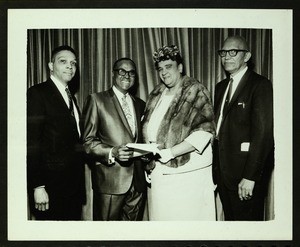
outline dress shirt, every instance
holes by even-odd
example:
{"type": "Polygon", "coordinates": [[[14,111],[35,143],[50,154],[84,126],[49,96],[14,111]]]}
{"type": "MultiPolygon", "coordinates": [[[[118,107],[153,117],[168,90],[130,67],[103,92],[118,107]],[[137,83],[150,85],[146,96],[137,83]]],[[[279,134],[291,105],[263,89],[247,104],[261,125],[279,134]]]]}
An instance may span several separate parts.
{"type": "MultiPolygon", "coordinates": [[[[239,83],[241,79],[247,71],[248,67],[246,65],[246,67],[233,76],[231,74],[230,77],[231,78],[233,79],[231,92],[230,99],[230,101],[235,92],[237,87],[238,87],[239,83]]],[[[218,135],[220,128],[223,116],[223,111],[224,105],[226,98],[227,93],[229,88],[229,82],[228,85],[225,91],[222,102],[220,111],[220,115],[217,123],[216,136],[218,135]]]]}
{"type": "MultiPolygon", "coordinates": [[[[69,109],[69,99],[67,94],[65,90],[67,86],[65,86],[58,80],[52,75],[50,77],[52,81],[53,81],[55,85],[58,89],[62,96],[65,102],[69,109]]],[[[80,137],[81,134],[79,124],[79,114],[75,105],[74,101],[72,99],[73,105],[74,114],[77,126],[77,129],[80,137]]]]}
{"type": "MultiPolygon", "coordinates": [[[[135,114],[133,106],[133,103],[130,95],[128,94],[130,93],[126,93],[126,100],[129,106],[131,114],[135,123],[135,114]]],[[[123,93],[118,90],[114,85],[113,88],[112,88],[120,104],[121,106],[122,104],[122,99],[124,95],[123,93]]],[[[113,164],[115,161],[115,157],[112,156],[112,151],[114,147],[113,146],[110,150],[108,158],[108,164],[113,164]]],[[[135,128],[137,127],[135,126],[134,126],[135,128]]]]}
{"type": "Polygon", "coordinates": [[[159,129],[161,122],[163,119],[165,115],[168,110],[171,103],[175,95],[168,95],[166,94],[167,90],[166,88],[162,93],[162,94],[154,109],[150,119],[149,120],[147,131],[149,137],[149,141],[152,142],[156,143],[158,129],[159,129]]]}
{"type": "MultiPolygon", "coordinates": [[[[126,95],[126,100],[129,106],[131,114],[133,118],[134,124],[136,121],[135,113],[134,109],[132,99],[130,95],[129,94],[129,93],[124,94],[126,95]]],[[[120,104],[121,106],[122,104],[122,99],[124,95],[123,93],[118,90],[114,85],[113,88],[112,88],[120,104]]],[[[135,128],[136,128],[135,124],[134,127],[135,128]]]]}

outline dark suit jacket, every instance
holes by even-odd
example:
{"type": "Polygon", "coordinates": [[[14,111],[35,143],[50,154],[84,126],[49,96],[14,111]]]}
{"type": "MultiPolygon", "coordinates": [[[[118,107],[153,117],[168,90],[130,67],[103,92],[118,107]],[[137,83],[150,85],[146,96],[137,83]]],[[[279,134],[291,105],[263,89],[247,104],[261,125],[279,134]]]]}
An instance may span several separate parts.
{"type": "Polygon", "coordinates": [[[135,138],[132,134],[129,125],[118,100],[111,87],[108,91],[92,94],[88,96],[83,111],[84,126],[83,135],[84,146],[87,153],[92,160],[92,179],[93,189],[98,192],[108,194],[123,194],[128,191],[133,180],[136,190],[141,192],[145,190],[146,186],[145,178],[142,163],[138,160],[131,160],[127,162],[119,162],[117,161],[113,164],[108,164],[109,151],[113,146],[142,141],[140,120],[144,110],[145,104],[141,99],[133,97],[132,98],[136,115],[136,123],[137,129],[135,138]]]}
{"type": "Polygon", "coordinates": [[[80,143],[76,128],[71,120],[71,115],[67,106],[61,94],[51,79],[46,80],[48,81],[36,85],[30,88],[27,93],[27,179],[29,192],[32,192],[33,188],[44,184],[48,193],[59,196],[70,196],[75,195],[84,198],[85,193],[84,178],[84,168],[83,149],[80,143]]]}
{"type": "MultiPolygon", "coordinates": [[[[218,134],[219,140],[219,147],[218,151],[219,161],[218,171],[225,184],[228,188],[236,190],[238,184],[243,177],[250,180],[259,181],[262,175],[266,159],[273,149],[273,95],[271,82],[264,77],[248,69],[242,78],[230,102],[227,112],[224,113],[221,127],[218,134]],[[250,143],[249,150],[247,150],[247,143],[250,143]]],[[[222,101],[229,79],[225,79],[216,85],[215,96],[215,113],[219,116],[222,101]]]]}

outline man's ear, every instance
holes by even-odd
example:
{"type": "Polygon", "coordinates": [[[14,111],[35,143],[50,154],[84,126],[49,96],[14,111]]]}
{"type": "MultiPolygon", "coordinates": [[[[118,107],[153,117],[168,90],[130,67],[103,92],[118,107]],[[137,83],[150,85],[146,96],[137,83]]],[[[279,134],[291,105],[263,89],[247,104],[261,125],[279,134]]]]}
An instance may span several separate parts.
{"type": "Polygon", "coordinates": [[[113,83],[115,80],[115,74],[113,70],[112,72],[112,77],[113,83]]]}
{"type": "Polygon", "coordinates": [[[50,72],[53,72],[53,62],[49,62],[48,65],[48,66],[50,70],[50,72]]]}
{"type": "Polygon", "coordinates": [[[246,52],[244,59],[245,64],[246,63],[250,60],[251,57],[251,53],[250,52],[246,52]]]}

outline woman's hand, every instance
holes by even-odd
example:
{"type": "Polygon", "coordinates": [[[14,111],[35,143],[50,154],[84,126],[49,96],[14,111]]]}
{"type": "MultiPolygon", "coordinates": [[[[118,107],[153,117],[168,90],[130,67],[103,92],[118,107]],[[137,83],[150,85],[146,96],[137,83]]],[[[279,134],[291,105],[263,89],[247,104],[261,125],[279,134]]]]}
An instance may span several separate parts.
{"type": "Polygon", "coordinates": [[[161,158],[159,158],[159,161],[162,163],[166,163],[170,161],[172,159],[174,159],[174,156],[172,152],[171,148],[167,148],[169,149],[163,149],[158,152],[158,154],[159,154],[161,158]]]}

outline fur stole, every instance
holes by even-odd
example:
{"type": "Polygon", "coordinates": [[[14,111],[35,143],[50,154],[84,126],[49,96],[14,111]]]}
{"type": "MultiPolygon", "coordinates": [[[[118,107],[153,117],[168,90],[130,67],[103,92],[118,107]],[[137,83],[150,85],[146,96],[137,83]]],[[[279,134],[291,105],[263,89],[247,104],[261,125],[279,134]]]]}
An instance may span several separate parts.
{"type": "MultiPolygon", "coordinates": [[[[209,92],[202,83],[193,78],[184,75],[181,82],[181,85],[175,95],[159,127],[157,135],[157,143],[161,144],[160,148],[170,148],[180,143],[194,131],[201,130],[214,134],[215,130],[213,109],[209,92]]],[[[144,117],[142,122],[143,126],[143,132],[144,142],[148,143],[147,129],[150,118],[162,94],[166,87],[163,83],[156,86],[149,96],[146,106],[144,117]]],[[[190,154],[185,154],[174,159],[165,164],[175,168],[183,165],[188,162],[190,158],[190,154]]]]}

